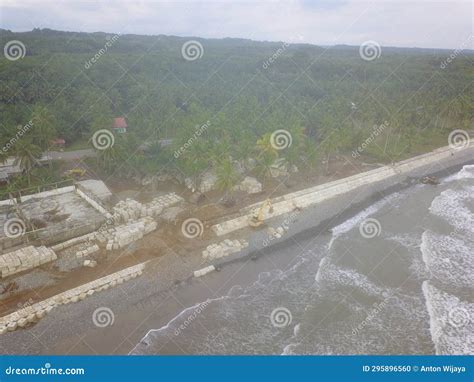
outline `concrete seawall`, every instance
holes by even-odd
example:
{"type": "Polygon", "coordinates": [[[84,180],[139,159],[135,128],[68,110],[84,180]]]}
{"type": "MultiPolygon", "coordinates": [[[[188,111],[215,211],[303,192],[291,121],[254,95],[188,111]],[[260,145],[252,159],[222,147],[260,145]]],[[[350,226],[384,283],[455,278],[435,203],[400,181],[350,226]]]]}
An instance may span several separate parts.
{"type": "Polygon", "coordinates": [[[248,220],[254,210],[260,203],[241,209],[246,215],[221,223],[213,227],[216,233],[221,236],[234,232],[229,238],[235,238],[240,228],[249,239],[249,246],[240,252],[229,256],[213,263],[217,266],[261,253],[271,252],[276,246],[286,246],[295,242],[289,239],[303,239],[313,237],[333,226],[341,223],[357,211],[394,192],[418,183],[421,177],[431,175],[442,177],[460,169],[465,164],[474,163],[474,143],[460,151],[445,147],[434,151],[402,162],[397,163],[393,166],[386,166],[370,171],[279,197],[273,200],[274,212],[266,215],[266,223],[272,227],[281,226],[285,227],[285,231],[281,238],[270,237],[266,229],[262,229],[248,233],[248,220]],[[288,216],[292,216],[291,222],[287,222],[288,216]],[[295,206],[302,209],[296,211],[295,206]]]}
{"type": "MultiPolygon", "coordinates": [[[[265,220],[271,219],[298,209],[312,206],[345,194],[363,193],[368,186],[374,191],[380,191],[397,184],[404,183],[409,177],[418,177],[449,168],[474,159],[474,143],[461,150],[456,150],[449,147],[444,147],[429,153],[425,154],[397,163],[392,166],[386,166],[328,183],[281,196],[272,200],[273,209],[271,213],[266,211],[265,220]]],[[[248,227],[248,222],[253,213],[260,208],[261,202],[241,209],[242,216],[216,224],[212,228],[216,235],[221,236],[226,235],[240,229],[248,227]]]]}

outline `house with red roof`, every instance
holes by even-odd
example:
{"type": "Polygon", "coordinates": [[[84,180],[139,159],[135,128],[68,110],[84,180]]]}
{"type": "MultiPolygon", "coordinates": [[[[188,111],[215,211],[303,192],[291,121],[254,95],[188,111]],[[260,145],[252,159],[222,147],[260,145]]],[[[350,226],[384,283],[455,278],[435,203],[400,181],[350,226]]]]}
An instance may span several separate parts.
{"type": "Polygon", "coordinates": [[[118,118],[114,118],[112,129],[114,132],[119,133],[126,133],[128,126],[126,121],[124,117],[116,117],[118,118]]]}
{"type": "Polygon", "coordinates": [[[53,147],[60,148],[64,148],[66,143],[65,139],[61,138],[56,138],[50,141],[50,142],[53,147]]]}

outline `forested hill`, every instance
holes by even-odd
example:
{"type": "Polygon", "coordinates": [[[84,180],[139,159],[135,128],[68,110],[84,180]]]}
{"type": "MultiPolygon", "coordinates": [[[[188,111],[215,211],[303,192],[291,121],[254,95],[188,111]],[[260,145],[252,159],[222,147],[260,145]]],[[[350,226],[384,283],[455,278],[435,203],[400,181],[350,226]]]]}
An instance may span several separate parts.
{"type": "MultiPolygon", "coordinates": [[[[242,39],[209,39],[160,36],[117,35],[101,33],[77,33],[35,29],[31,32],[17,33],[1,30],[0,35],[2,46],[13,40],[19,40],[25,47],[25,57],[10,61],[4,54],[0,60],[0,89],[1,139],[6,140],[36,114],[41,114],[55,136],[65,138],[68,144],[83,140],[99,128],[110,127],[112,117],[125,116],[129,125],[130,134],[137,141],[173,138],[176,145],[189,139],[196,126],[211,121],[208,133],[224,152],[235,158],[251,155],[240,146],[254,147],[259,138],[278,129],[285,129],[292,132],[296,147],[300,136],[302,144],[326,142],[318,149],[338,152],[357,147],[370,133],[373,126],[388,121],[390,128],[385,131],[384,152],[396,157],[407,154],[420,144],[430,145],[430,141],[455,128],[466,128],[472,119],[473,97],[471,83],[473,76],[473,56],[458,51],[453,59],[448,59],[453,52],[442,50],[383,48],[369,59],[362,58],[358,47],[339,46],[328,48],[289,42],[259,42],[242,39]],[[183,57],[182,47],[190,40],[196,40],[203,46],[196,57],[183,57]],[[330,135],[336,139],[324,141],[330,135]]],[[[378,144],[366,152],[378,156],[378,144]]]]}

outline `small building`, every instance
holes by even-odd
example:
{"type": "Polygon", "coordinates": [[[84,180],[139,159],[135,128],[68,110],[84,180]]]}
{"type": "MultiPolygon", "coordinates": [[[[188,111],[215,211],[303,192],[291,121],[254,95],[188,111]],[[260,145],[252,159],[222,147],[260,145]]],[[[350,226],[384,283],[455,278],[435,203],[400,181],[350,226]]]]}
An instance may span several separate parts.
{"type": "Polygon", "coordinates": [[[8,183],[9,175],[6,171],[7,170],[1,170],[0,168],[0,185],[6,185],[8,183]]]}
{"type": "Polygon", "coordinates": [[[17,163],[16,162],[14,157],[8,157],[4,162],[0,162],[0,178],[2,183],[7,182],[8,179],[12,177],[17,176],[22,174],[22,170],[19,164],[17,163]]]}
{"type": "Polygon", "coordinates": [[[115,133],[117,133],[121,134],[126,133],[128,126],[126,121],[124,117],[116,117],[118,118],[114,118],[112,129],[115,133]]]}
{"type": "Polygon", "coordinates": [[[66,143],[65,139],[61,138],[58,138],[51,140],[51,142],[50,142],[53,147],[60,148],[64,148],[66,143]]]}

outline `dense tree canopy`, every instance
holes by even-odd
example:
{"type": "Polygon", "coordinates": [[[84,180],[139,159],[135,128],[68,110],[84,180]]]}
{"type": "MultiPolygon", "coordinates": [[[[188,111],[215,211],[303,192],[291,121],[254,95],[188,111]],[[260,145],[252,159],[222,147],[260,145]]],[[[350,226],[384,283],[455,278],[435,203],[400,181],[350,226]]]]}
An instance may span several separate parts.
{"type": "Polygon", "coordinates": [[[291,133],[292,143],[283,155],[291,163],[312,168],[322,158],[340,152],[351,152],[369,137],[374,127],[387,122],[387,126],[365,153],[377,160],[391,161],[437,146],[446,145],[448,132],[457,128],[466,129],[472,120],[473,93],[470,85],[473,73],[473,56],[461,54],[442,69],[441,64],[451,52],[430,50],[383,48],[380,57],[372,61],[362,60],[356,47],[335,46],[329,49],[310,45],[274,43],[235,39],[210,40],[196,39],[203,45],[202,57],[192,61],[184,59],[180,48],[188,39],[179,37],[93,34],[62,32],[43,29],[24,33],[0,32],[1,44],[18,39],[26,46],[26,56],[18,60],[0,59],[0,139],[2,143],[10,140],[18,128],[32,120],[34,128],[18,148],[26,167],[30,167],[31,156],[26,155],[25,148],[34,145],[34,157],[38,147],[44,151],[53,137],[62,137],[70,145],[76,142],[89,142],[94,131],[111,127],[113,117],[125,116],[129,126],[128,134],[117,138],[113,150],[102,153],[98,161],[109,171],[155,173],[165,168],[176,168],[186,175],[196,175],[214,165],[221,174],[220,184],[223,189],[229,189],[236,179],[229,171],[228,158],[244,162],[251,158],[256,158],[262,175],[273,160],[284,153],[272,151],[267,142],[272,132],[282,129],[291,133]],[[194,136],[193,142],[178,157],[172,155],[194,136]],[[171,138],[174,144],[162,148],[157,141],[171,138]],[[197,136],[195,132],[208,122],[208,126],[197,136]],[[280,54],[271,62],[267,61],[280,49],[280,54]],[[140,149],[145,142],[148,150],[140,149]]]}

